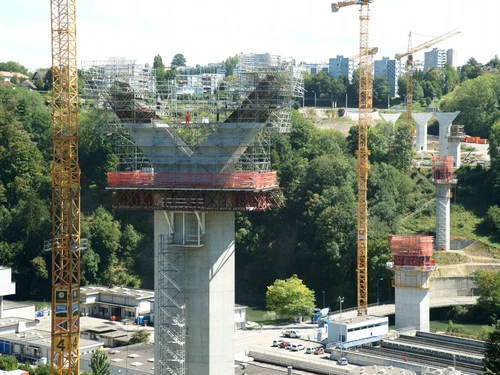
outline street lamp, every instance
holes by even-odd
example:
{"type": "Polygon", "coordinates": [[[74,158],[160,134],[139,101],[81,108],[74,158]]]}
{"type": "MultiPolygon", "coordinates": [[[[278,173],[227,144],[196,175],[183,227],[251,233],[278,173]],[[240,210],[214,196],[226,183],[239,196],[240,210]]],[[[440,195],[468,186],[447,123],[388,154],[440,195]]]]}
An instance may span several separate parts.
{"type": "Polygon", "coordinates": [[[327,307],[325,305],[325,291],[324,290],[322,291],[323,295],[323,308],[327,307]]]}
{"type": "Polygon", "coordinates": [[[309,92],[305,89],[302,90],[304,90],[303,97],[303,107],[305,107],[305,92],[309,92]]]}
{"type": "Polygon", "coordinates": [[[387,100],[387,109],[391,108],[390,107],[390,95],[388,95],[387,100]]]}
{"type": "Polygon", "coordinates": [[[385,279],[381,278],[377,280],[377,307],[379,304],[379,282],[384,280],[385,279]]]}
{"type": "Polygon", "coordinates": [[[342,348],[343,344],[343,334],[342,315],[342,304],[344,301],[344,297],[339,296],[338,299],[338,300],[340,304],[340,319],[339,323],[340,333],[340,358],[344,357],[343,356],[342,348]]]}
{"type": "Polygon", "coordinates": [[[332,104],[331,105],[333,109],[334,107],[334,102],[333,97],[334,99],[333,91],[329,91],[329,92],[331,95],[331,100],[332,104]]]}
{"type": "Polygon", "coordinates": [[[348,95],[346,92],[346,97],[345,104],[346,102],[345,107],[347,111],[348,99],[348,95]]]}
{"type": "Polygon", "coordinates": [[[314,107],[316,107],[316,92],[315,91],[311,91],[314,93],[314,107]]]}

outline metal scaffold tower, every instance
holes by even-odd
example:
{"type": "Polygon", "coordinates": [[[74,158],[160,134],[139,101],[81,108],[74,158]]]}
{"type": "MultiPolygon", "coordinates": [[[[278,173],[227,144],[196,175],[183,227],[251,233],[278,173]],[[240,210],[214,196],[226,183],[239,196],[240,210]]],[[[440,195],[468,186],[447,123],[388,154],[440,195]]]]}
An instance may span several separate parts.
{"type": "Polygon", "coordinates": [[[357,279],[358,305],[358,315],[364,315],[368,313],[368,271],[367,256],[368,222],[367,191],[368,173],[369,167],[368,158],[369,154],[368,143],[368,129],[371,124],[372,112],[373,87],[372,64],[372,50],[369,46],[369,5],[374,0],[352,0],[336,3],[332,3],[331,7],[333,12],[337,12],[339,8],[351,5],[360,5],[360,48],[359,57],[360,61],[359,70],[359,110],[358,133],[357,168],[358,187],[357,230],[357,279]]]}
{"type": "MultiPolygon", "coordinates": [[[[181,375],[185,374],[186,315],[185,272],[185,252],[182,247],[174,246],[171,237],[162,233],[159,237],[159,271],[158,280],[160,292],[156,299],[160,313],[157,319],[156,327],[162,332],[158,335],[160,341],[156,344],[159,348],[158,352],[160,356],[158,359],[160,366],[158,373],[172,374],[181,375]]],[[[165,213],[173,222],[173,213],[165,213]]]]}
{"type": "Polygon", "coordinates": [[[53,138],[52,193],[52,239],[45,244],[45,250],[52,250],[52,303],[51,326],[51,374],[71,374],[78,375],[80,371],[80,326],[79,322],[80,310],[80,250],[86,247],[86,242],[80,238],[80,171],[78,161],[78,82],[76,48],[76,10],[75,0],[51,0],[52,58],[52,120],[53,138]]]}

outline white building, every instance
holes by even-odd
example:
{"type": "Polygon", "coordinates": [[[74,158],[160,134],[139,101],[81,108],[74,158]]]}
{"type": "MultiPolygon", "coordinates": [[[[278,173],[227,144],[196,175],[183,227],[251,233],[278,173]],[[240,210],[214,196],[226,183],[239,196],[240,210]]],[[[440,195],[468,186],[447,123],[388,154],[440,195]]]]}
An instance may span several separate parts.
{"type": "Polygon", "coordinates": [[[444,67],[445,64],[449,64],[456,67],[457,57],[457,51],[452,49],[447,50],[435,48],[433,48],[432,51],[426,52],[424,54],[424,72],[426,72],[431,68],[439,69],[444,67]]]}
{"type": "Polygon", "coordinates": [[[340,321],[333,321],[328,324],[328,344],[337,344],[338,347],[342,346],[344,349],[370,342],[378,341],[388,334],[389,326],[387,317],[379,317],[371,315],[361,316],[340,321]]]}
{"type": "Polygon", "coordinates": [[[308,74],[314,75],[319,73],[320,71],[324,71],[327,73],[329,73],[329,64],[323,63],[313,63],[309,64],[304,64],[304,67],[308,74]]]}
{"type": "Polygon", "coordinates": [[[108,287],[98,286],[86,286],[80,288],[80,309],[82,315],[106,318],[116,317],[116,320],[121,320],[126,318],[131,319],[135,319],[139,316],[150,312],[150,301],[154,296],[154,292],[149,290],[112,286],[108,287]]]}
{"type": "Polygon", "coordinates": [[[359,65],[356,60],[347,58],[342,55],[338,55],[334,58],[329,58],[329,73],[332,77],[337,78],[341,75],[347,76],[350,82],[351,82],[354,70],[358,69],[359,65]]]}

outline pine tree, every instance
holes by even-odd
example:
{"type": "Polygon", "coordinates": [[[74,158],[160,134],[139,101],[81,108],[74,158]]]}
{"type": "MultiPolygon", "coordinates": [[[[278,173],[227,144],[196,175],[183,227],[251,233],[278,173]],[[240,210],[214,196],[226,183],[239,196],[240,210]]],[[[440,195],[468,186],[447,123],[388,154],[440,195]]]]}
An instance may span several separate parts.
{"type": "Polygon", "coordinates": [[[94,375],[110,375],[110,366],[106,352],[102,350],[96,350],[92,355],[90,363],[90,367],[94,375]]]}

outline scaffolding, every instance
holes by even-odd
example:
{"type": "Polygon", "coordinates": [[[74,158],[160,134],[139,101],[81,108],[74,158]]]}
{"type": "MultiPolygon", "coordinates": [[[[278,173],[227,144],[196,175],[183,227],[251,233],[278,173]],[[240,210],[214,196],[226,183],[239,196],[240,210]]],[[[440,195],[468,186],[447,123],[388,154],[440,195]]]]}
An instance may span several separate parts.
{"type": "Polygon", "coordinates": [[[83,75],[85,79],[86,104],[93,106],[98,113],[99,128],[103,132],[114,136],[114,143],[119,160],[119,171],[136,171],[142,168],[166,163],[164,156],[151,149],[139,146],[133,136],[138,126],[151,126],[158,130],[154,142],[157,146],[168,141],[176,151],[168,157],[169,171],[182,171],[184,159],[192,159],[191,164],[197,164],[197,155],[209,147],[217,149],[210,156],[218,165],[219,171],[210,170],[204,165],[196,167],[196,172],[220,173],[222,169],[234,171],[270,172],[270,137],[272,132],[289,132],[291,109],[295,99],[303,94],[303,68],[292,60],[273,58],[273,65],[252,67],[242,65],[237,68],[238,74],[233,80],[216,74],[194,75],[179,75],[175,80],[157,83],[154,69],[123,58],[111,58],[104,61],[83,62],[83,75]],[[249,134],[248,127],[253,127],[253,132],[249,134]]]}
{"type": "Polygon", "coordinates": [[[156,321],[155,325],[160,332],[157,336],[159,339],[155,356],[159,356],[156,362],[159,366],[154,372],[160,375],[181,375],[185,374],[185,356],[186,326],[185,263],[185,252],[183,248],[172,244],[172,240],[170,236],[161,234],[159,237],[159,257],[158,274],[159,292],[155,302],[158,306],[159,315],[155,317],[156,321]]]}
{"type": "Polygon", "coordinates": [[[453,156],[441,156],[439,157],[433,157],[432,160],[433,182],[436,184],[451,184],[456,183],[456,179],[452,179],[453,167],[453,156]]]}
{"type": "Polygon", "coordinates": [[[411,235],[394,235],[389,237],[390,246],[393,257],[394,267],[398,269],[411,269],[427,271],[434,271],[436,267],[435,261],[431,259],[433,251],[433,236],[411,235]]]}

